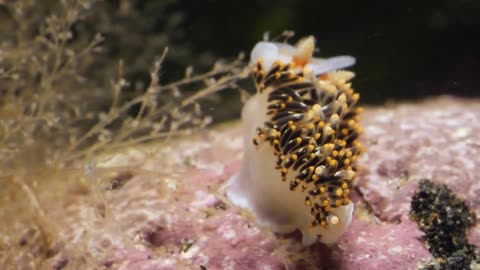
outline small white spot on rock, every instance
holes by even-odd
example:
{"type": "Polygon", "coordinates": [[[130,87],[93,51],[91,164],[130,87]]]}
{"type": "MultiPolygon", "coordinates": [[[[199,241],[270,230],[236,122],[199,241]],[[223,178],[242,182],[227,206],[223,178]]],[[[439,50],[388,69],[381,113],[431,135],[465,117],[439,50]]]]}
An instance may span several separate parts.
{"type": "Polygon", "coordinates": [[[366,239],[362,237],[357,237],[357,240],[356,241],[358,244],[366,242],[366,239]]]}
{"type": "Polygon", "coordinates": [[[460,127],[455,130],[452,137],[455,139],[461,139],[466,137],[471,134],[471,129],[467,127],[460,127]]]}
{"type": "Polygon", "coordinates": [[[366,133],[370,136],[368,137],[372,137],[385,134],[385,130],[377,126],[372,125],[365,128],[365,133],[366,133]]]}
{"type": "Polygon", "coordinates": [[[387,123],[391,122],[392,117],[391,113],[387,112],[383,112],[376,115],[375,116],[375,120],[380,123],[387,123]]]}
{"type": "Polygon", "coordinates": [[[182,253],[182,257],[185,258],[192,258],[199,249],[199,246],[195,245],[193,246],[191,246],[186,252],[182,253]]]}
{"type": "Polygon", "coordinates": [[[172,190],[176,190],[177,186],[177,181],[174,179],[169,178],[165,178],[164,181],[166,183],[168,188],[172,190]]]}
{"type": "Polygon", "coordinates": [[[206,193],[205,191],[201,191],[201,190],[195,192],[195,200],[189,204],[193,207],[209,207],[213,205],[214,205],[217,200],[214,195],[206,193]]]}
{"type": "Polygon", "coordinates": [[[236,232],[231,228],[226,226],[222,226],[218,228],[217,232],[222,235],[223,238],[227,240],[234,238],[236,236],[236,232]]]}
{"type": "Polygon", "coordinates": [[[395,255],[401,253],[403,250],[404,249],[400,246],[394,246],[396,247],[392,247],[388,249],[388,251],[391,255],[395,255]]]}
{"type": "Polygon", "coordinates": [[[165,267],[170,266],[172,266],[175,262],[174,260],[170,259],[166,259],[162,261],[161,264],[161,265],[165,267]]]}
{"type": "Polygon", "coordinates": [[[360,261],[365,260],[370,258],[370,254],[361,254],[357,256],[356,259],[360,261]]]}
{"type": "Polygon", "coordinates": [[[447,110],[441,109],[443,110],[435,110],[431,111],[431,116],[437,117],[440,118],[446,118],[452,113],[447,110]]]}

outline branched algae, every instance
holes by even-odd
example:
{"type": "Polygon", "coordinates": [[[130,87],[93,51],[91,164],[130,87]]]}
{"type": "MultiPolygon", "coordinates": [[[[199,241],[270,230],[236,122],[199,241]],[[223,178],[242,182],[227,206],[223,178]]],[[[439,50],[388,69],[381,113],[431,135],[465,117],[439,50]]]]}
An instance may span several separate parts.
{"type": "MultiPolygon", "coordinates": [[[[174,136],[186,135],[206,126],[211,118],[202,112],[199,101],[203,98],[223,89],[237,88],[236,82],[245,78],[248,72],[241,56],[231,61],[217,61],[210,70],[198,74],[188,67],[183,78],[163,78],[161,69],[167,56],[167,45],[180,49],[173,41],[181,31],[177,31],[178,17],[165,14],[154,14],[163,19],[167,29],[161,30],[161,19],[143,18],[129,1],[102,1],[90,0],[40,1],[20,0],[15,1],[0,1],[0,124],[0,264],[3,269],[43,269],[46,263],[56,256],[63,256],[56,268],[83,269],[98,269],[104,267],[101,256],[106,249],[99,248],[98,254],[91,254],[89,244],[95,232],[114,232],[115,237],[126,239],[117,228],[105,196],[122,186],[120,179],[104,188],[103,181],[115,173],[122,180],[122,174],[127,176],[139,168],[96,168],[101,155],[154,140],[162,141],[174,136]],[[92,200],[77,208],[86,209],[95,208],[94,214],[103,227],[93,229],[91,224],[85,226],[84,233],[73,239],[66,239],[58,224],[67,219],[55,220],[52,216],[60,203],[78,198],[74,194],[92,200]],[[133,75],[142,71],[145,80],[135,79],[133,75]],[[155,26],[155,34],[144,38],[145,32],[152,32],[155,26]],[[120,43],[128,48],[118,48],[120,43]]],[[[167,3],[154,5],[162,11],[167,3]]],[[[195,61],[192,55],[183,55],[187,60],[195,61]]],[[[83,219],[74,223],[81,227],[83,219]]]]}

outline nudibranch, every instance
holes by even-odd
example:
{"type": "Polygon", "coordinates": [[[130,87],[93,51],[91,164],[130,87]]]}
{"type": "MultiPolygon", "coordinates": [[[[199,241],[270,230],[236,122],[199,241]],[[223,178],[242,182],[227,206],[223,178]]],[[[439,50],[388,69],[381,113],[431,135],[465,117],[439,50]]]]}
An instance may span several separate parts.
{"type": "Polygon", "coordinates": [[[357,169],[355,163],[363,148],[358,139],[361,129],[359,125],[359,115],[362,109],[356,106],[359,96],[352,88],[349,82],[354,76],[353,72],[341,70],[354,64],[356,60],[350,56],[340,56],[322,59],[313,57],[316,41],[310,36],[299,41],[296,46],[271,42],[258,42],[251,53],[251,65],[253,77],[257,92],[246,103],[242,111],[242,117],[244,137],[244,156],[240,171],[230,179],[227,185],[227,195],[234,204],[252,211],[260,224],[271,227],[274,232],[286,233],[299,229],[302,234],[302,243],[308,246],[318,240],[327,244],[332,244],[345,232],[352,218],[353,204],[348,197],[357,169]]]}

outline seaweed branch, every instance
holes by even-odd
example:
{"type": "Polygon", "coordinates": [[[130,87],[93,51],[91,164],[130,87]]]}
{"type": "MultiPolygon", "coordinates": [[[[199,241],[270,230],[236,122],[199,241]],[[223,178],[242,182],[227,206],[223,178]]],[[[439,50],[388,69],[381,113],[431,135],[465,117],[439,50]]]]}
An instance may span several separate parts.
{"type": "Polygon", "coordinates": [[[44,248],[44,254],[52,255],[57,252],[56,250],[60,244],[56,235],[56,232],[54,224],[48,220],[48,218],[45,212],[41,206],[35,194],[31,188],[25,182],[23,178],[19,175],[15,175],[10,177],[10,181],[20,189],[25,195],[30,205],[35,222],[39,227],[39,229],[43,238],[44,248]]]}
{"type": "Polygon", "coordinates": [[[87,20],[97,2],[92,0],[61,1],[56,12],[50,13],[46,18],[36,17],[30,24],[24,25],[29,21],[25,16],[34,10],[35,6],[22,1],[10,6],[14,23],[29,32],[38,27],[38,35],[29,36],[25,32],[12,37],[19,46],[1,46],[0,51],[6,56],[4,61],[0,61],[0,76],[5,93],[0,99],[0,115],[4,120],[0,121],[0,142],[1,160],[11,165],[26,157],[31,157],[57,167],[64,167],[79,159],[90,157],[101,152],[153,140],[167,138],[172,135],[189,134],[189,129],[205,127],[211,121],[209,117],[202,114],[200,103],[203,98],[225,89],[239,88],[237,82],[249,75],[243,60],[243,55],[229,63],[218,61],[210,71],[194,75],[191,67],[186,69],[184,78],[162,85],[160,81],[160,69],[167,55],[167,49],[155,60],[151,69],[149,86],[135,96],[131,95],[131,85],[125,74],[125,67],[121,59],[117,66],[116,79],[110,82],[110,87],[105,87],[97,82],[88,79],[89,71],[101,58],[96,55],[102,51],[105,39],[100,33],[90,34],[91,38],[74,34],[73,28],[81,22],[87,20]],[[184,96],[183,89],[188,89],[192,94],[184,96]],[[107,111],[104,108],[106,101],[111,101],[107,111]],[[44,142],[50,147],[38,149],[44,142]],[[91,106],[97,102],[96,108],[91,106]]]}
{"type": "MultiPolygon", "coordinates": [[[[67,267],[96,268],[103,263],[99,256],[81,257],[76,254],[90,254],[90,241],[95,236],[85,228],[85,232],[72,241],[60,235],[58,221],[51,220],[58,205],[57,198],[71,193],[76,195],[71,198],[74,204],[85,198],[92,202],[105,230],[112,230],[117,238],[124,236],[119,228],[115,228],[115,217],[110,207],[108,193],[103,191],[101,185],[102,178],[119,168],[96,168],[95,163],[99,155],[137,146],[142,143],[190,134],[207,126],[213,120],[202,112],[202,100],[224,90],[239,88],[239,84],[249,73],[242,55],[230,61],[218,61],[207,72],[195,73],[192,67],[186,67],[184,76],[178,80],[164,80],[160,75],[166,67],[165,58],[170,60],[176,56],[168,54],[168,48],[184,46],[174,42],[179,19],[166,17],[166,29],[158,36],[167,37],[156,43],[153,37],[146,53],[128,48],[124,51],[138,53],[132,56],[113,53],[114,43],[130,45],[131,36],[143,31],[131,31],[129,23],[121,22],[126,19],[143,20],[127,1],[121,1],[114,13],[111,1],[79,0],[0,1],[1,10],[0,26],[0,142],[0,264],[14,267],[20,263],[29,263],[28,267],[43,268],[43,263],[52,257],[68,256],[70,260],[67,267]],[[140,71],[149,75],[136,80],[130,74],[140,71]],[[23,249],[16,244],[20,239],[27,241],[23,249]],[[11,223],[4,217],[16,216],[11,223]],[[137,59],[145,60],[145,65],[138,64],[137,59]],[[38,256],[38,246],[43,256],[38,256]]],[[[58,264],[54,268],[63,268],[67,262],[56,257],[58,264]]],[[[143,22],[139,25],[153,26],[151,22],[143,22]]]]}

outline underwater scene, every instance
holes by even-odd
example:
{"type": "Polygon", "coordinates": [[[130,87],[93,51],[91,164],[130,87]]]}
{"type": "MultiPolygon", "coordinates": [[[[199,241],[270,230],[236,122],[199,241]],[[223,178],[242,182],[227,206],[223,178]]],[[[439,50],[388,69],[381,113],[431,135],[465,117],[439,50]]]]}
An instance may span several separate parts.
{"type": "Polygon", "coordinates": [[[319,1],[65,0],[0,0],[0,270],[192,270],[312,270],[480,270],[480,134],[480,2],[476,0],[412,1],[319,1]]]}

